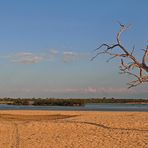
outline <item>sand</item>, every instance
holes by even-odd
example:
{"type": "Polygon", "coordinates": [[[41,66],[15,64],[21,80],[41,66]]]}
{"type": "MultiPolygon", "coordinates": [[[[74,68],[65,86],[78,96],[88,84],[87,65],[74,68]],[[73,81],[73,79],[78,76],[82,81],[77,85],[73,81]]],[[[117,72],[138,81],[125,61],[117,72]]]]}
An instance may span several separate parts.
{"type": "Polygon", "coordinates": [[[0,111],[0,148],[148,148],[148,112],[101,112],[63,111],[0,111]]]}

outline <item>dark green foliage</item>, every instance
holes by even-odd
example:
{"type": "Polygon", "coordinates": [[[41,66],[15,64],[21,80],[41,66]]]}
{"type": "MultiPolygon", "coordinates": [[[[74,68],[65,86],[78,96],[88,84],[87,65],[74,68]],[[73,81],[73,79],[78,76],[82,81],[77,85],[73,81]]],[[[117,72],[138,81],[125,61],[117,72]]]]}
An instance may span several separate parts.
{"type": "Polygon", "coordinates": [[[84,105],[84,100],[80,99],[35,99],[33,105],[49,105],[54,106],[52,105],[59,106],[79,106],[84,105]]]}
{"type": "Polygon", "coordinates": [[[19,98],[16,99],[12,98],[0,98],[0,103],[3,102],[3,104],[18,105],[27,105],[50,106],[80,106],[84,105],[88,103],[148,103],[148,100],[146,99],[122,99],[106,98],[105,97],[102,99],[98,98],[84,99],[71,99],[73,98],[68,99],[64,99],[50,98],[43,99],[41,98],[21,98],[23,99],[19,98]]]}

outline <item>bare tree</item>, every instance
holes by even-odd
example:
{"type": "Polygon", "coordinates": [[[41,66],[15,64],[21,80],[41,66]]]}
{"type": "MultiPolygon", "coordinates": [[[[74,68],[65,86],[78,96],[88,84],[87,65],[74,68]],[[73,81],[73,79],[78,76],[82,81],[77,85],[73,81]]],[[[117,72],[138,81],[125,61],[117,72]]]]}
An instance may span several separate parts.
{"type": "Polygon", "coordinates": [[[126,84],[128,84],[128,88],[134,87],[141,84],[145,82],[148,82],[148,75],[146,75],[148,72],[148,66],[146,62],[147,62],[148,50],[148,45],[145,49],[141,49],[142,52],[143,50],[142,58],[139,62],[138,58],[134,55],[135,49],[135,47],[134,47],[130,50],[123,46],[120,39],[121,34],[128,29],[130,25],[127,25],[127,26],[120,23],[119,22],[120,28],[119,32],[117,32],[116,37],[116,43],[109,45],[111,44],[108,44],[104,43],[96,49],[94,50],[97,52],[96,55],[90,60],[94,60],[98,55],[105,54],[110,56],[110,58],[106,61],[109,61],[114,58],[120,58],[121,61],[120,66],[120,73],[123,74],[127,74],[134,77],[135,79],[126,84]]]}

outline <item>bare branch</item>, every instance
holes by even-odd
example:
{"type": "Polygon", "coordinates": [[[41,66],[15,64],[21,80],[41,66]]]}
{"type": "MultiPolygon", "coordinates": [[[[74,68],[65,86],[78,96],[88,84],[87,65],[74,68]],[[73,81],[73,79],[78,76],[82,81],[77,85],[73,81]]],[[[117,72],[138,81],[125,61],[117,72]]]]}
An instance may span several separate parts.
{"type": "Polygon", "coordinates": [[[143,66],[143,69],[144,67],[147,72],[148,72],[148,67],[146,63],[147,58],[148,54],[148,46],[147,46],[143,56],[142,62],[143,66]]]}
{"type": "Polygon", "coordinates": [[[140,49],[144,51],[143,58],[142,56],[142,60],[140,63],[138,60],[133,54],[135,50],[135,46],[134,45],[131,51],[130,51],[124,47],[121,43],[120,37],[121,39],[121,34],[125,31],[131,26],[129,24],[128,26],[121,24],[119,21],[120,29],[118,33],[117,31],[116,40],[117,43],[116,43],[112,45],[106,44],[108,43],[103,43],[103,44],[94,50],[97,51],[97,52],[96,55],[90,60],[93,60],[98,56],[101,54],[106,54],[110,56],[112,56],[106,61],[108,62],[113,59],[115,58],[119,58],[121,59],[120,72],[122,74],[127,74],[137,79],[128,83],[129,87],[128,88],[134,87],[141,84],[145,82],[148,82],[148,75],[144,75],[144,72],[148,72],[148,67],[146,61],[147,63],[148,55],[148,47],[147,45],[146,49],[140,49]],[[119,49],[115,52],[113,54],[113,49],[114,49],[117,48],[119,49]],[[106,48],[102,50],[104,51],[99,51],[98,53],[98,50],[103,49],[101,48],[106,48]],[[136,72],[132,70],[134,70],[135,68],[136,72]],[[120,48],[120,51],[118,51],[119,50],[120,48]],[[129,62],[124,62],[127,61],[129,62]]]}
{"type": "Polygon", "coordinates": [[[133,53],[135,50],[135,46],[134,44],[132,51],[131,50],[131,55],[133,55],[133,53]]]}

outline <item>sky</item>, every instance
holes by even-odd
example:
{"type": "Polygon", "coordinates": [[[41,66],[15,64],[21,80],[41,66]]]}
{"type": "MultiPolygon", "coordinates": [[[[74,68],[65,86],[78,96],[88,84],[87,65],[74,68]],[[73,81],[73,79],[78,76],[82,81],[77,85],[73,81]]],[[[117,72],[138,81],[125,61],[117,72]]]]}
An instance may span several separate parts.
{"type": "Polygon", "coordinates": [[[58,97],[62,98],[66,97],[79,98],[109,97],[122,98],[148,98],[148,84],[144,84],[132,89],[128,89],[126,83],[131,79],[127,76],[119,74],[119,60],[113,60],[107,64],[106,60],[109,58],[102,55],[98,56],[95,60],[91,61],[89,60],[96,54],[94,51],[99,45],[105,42],[110,43],[114,43],[116,34],[119,29],[119,24],[116,22],[119,21],[125,24],[132,24],[130,29],[122,35],[122,41],[123,43],[129,50],[134,44],[136,48],[136,56],[140,56],[142,51],[138,50],[146,47],[148,38],[148,27],[147,11],[148,1],[146,0],[98,0],[27,0],[23,1],[17,0],[6,0],[4,1],[0,1],[0,97],[54,97],[58,97]]]}

